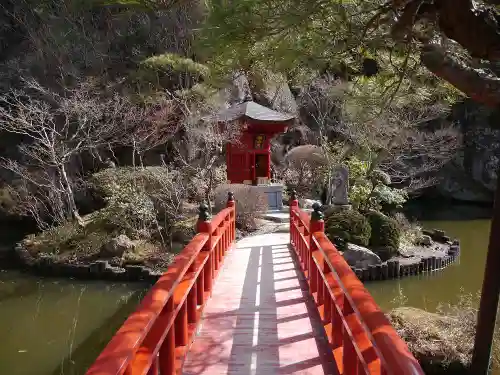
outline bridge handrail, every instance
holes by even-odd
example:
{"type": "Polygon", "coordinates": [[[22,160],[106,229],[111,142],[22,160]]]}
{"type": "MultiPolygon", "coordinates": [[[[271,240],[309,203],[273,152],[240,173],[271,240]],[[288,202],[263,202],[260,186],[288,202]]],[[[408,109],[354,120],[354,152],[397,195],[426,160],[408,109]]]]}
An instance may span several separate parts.
{"type": "Polygon", "coordinates": [[[220,268],[223,257],[235,239],[235,206],[232,194],[230,193],[226,209],[221,210],[211,221],[205,209],[200,214],[197,225],[198,232],[177,256],[167,270],[149,291],[135,311],[131,314],[88,370],[85,375],[120,375],[124,374],[173,375],[181,366],[192,340],[205,303],[212,290],[212,282],[220,268]]]}
{"type": "MultiPolygon", "coordinates": [[[[417,361],[409,350],[406,344],[394,329],[391,323],[340,253],[328,238],[324,232],[314,232],[311,236],[327,267],[326,273],[323,269],[332,299],[338,297],[333,287],[338,286],[342,291],[344,302],[343,308],[351,309],[356,316],[359,324],[373,345],[373,349],[381,361],[382,373],[386,374],[425,375],[417,361]],[[328,279],[329,270],[333,276],[334,280],[328,279]]],[[[346,323],[351,330],[353,324],[346,323]]],[[[366,372],[371,374],[374,372],[366,372]]]]}
{"type": "Polygon", "coordinates": [[[298,200],[291,200],[290,205],[290,229],[291,243],[297,254],[302,268],[308,279],[310,291],[317,303],[320,316],[324,320],[326,333],[332,345],[335,359],[341,373],[397,375],[424,375],[423,371],[403,340],[399,336],[389,321],[339,252],[324,233],[324,223],[321,217],[310,218],[308,228],[303,228],[306,221],[304,217],[305,212],[298,208],[298,200]]]}

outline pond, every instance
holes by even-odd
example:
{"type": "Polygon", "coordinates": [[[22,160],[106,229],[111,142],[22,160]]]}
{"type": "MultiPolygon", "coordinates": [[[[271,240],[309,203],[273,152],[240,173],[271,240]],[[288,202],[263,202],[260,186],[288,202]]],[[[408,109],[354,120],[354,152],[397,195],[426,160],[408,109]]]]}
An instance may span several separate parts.
{"type": "Polygon", "coordinates": [[[424,222],[423,225],[428,228],[437,228],[445,230],[450,237],[460,239],[461,253],[458,261],[445,269],[428,274],[383,282],[367,283],[366,286],[382,309],[387,310],[399,305],[402,297],[406,300],[407,305],[434,311],[439,304],[457,303],[461,294],[466,293],[475,294],[481,290],[489,236],[490,220],[469,220],[467,221],[442,221],[424,222]]]}
{"type": "Polygon", "coordinates": [[[32,276],[11,271],[0,271],[0,357],[0,374],[19,375],[78,375],[83,374],[115,332],[137,305],[144,294],[145,286],[140,284],[114,284],[99,282],[83,282],[60,279],[42,279],[32,276]]]}

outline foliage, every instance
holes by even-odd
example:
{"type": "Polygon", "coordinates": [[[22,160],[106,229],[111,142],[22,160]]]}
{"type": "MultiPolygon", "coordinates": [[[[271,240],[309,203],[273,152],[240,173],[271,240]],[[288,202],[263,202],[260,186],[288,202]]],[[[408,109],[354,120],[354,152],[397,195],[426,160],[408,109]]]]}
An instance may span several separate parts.
{"type": "Polygon", "coordinates": [[[391,184],[391,178],[386,172],[376,169],[377,170],[373,170],[369,177],[372,184],[377,186],[380,185],[386,185],[386,186],[391,184]]]}
{"type": "Polygon", "coordinates": [[[165,167],[149,167],[145,168],[110,168],[93,175],[90,181],[95,192],[103,196],[107,202],[107,207],[102,211],[110,214],[105,220],[121,222],[126,214],[130,215],[129,221],[126,225],[127,233],[130,237],[135,232],[145,229],[158,234],[165,247],[172,248],[172,236],[175,225],[182,212],[183,204],[188,192],[185,177],[180,170],[175,171],[165,167]]]}
{"type": "Polygon", "coordinates": [[[238,229],[249,231],[253,231],[257,229],[257,224],[256,219],[258,218],[259,214],[266,210],[268,206],[266,194],[249,185],[237,184],[233,184],[229,185],[222,185],[215,189],[215,209],[217,212],[226,206],[228,193],[233,191],[236,203],[236,224],[238,229]]]}
{"type": "Polygon", "coordinates": [[[317,146],[311,145],[302,145],[294,148],[285,155],[284,166],[282,177],[284,183],[289,191],[296,190],[297,194],[302,197],[310,197],[315,195],[317,188],[323,184],[323,177],[322,172],[325,167],[325,158],[322,149],[317,146]]]}
{"type": "Polygon", "coordinates": [[[384,172],[376,169],[370,173],[369,168],[369,162],[363,161],[356,156],[352,156],[345,162],[349,169],[349,181],[350,185],[349,196],[350,201],[354,208],[360,210],[371,210],[369,209],[379,210],[383,207],[390,206],[399,206],[405,203],[408,197],[405,190],[391,187],[385,184],[390,182],[390,177],[384,172]]]}
{"type": "Polygon", "coordinates": [[[330,240],[334,241],[337,237],[346,242],[349,242],[363,246],[368,246],[372,230],[369,222],[365,216],[358,212],[353,210],[343,210],[345,211],[333,212],[325,218],[325,232],[330,240]]]}
{"type": "Polygon", "coordinates": [[[202,80],[207,80],[210,76],[210,71],[208,67],[189,58],[173,53],[162,53],[164,54],[149,56],[140,63],[138,69],[132,73],[131,77],[136,83],[143,84],[147,83],[155,85],[157,89],[163,88],[176,89],[182,89],[189,88],[196,84],[202,80]]]}
{"type": "Polygon", "coordinates": [[[367,172],[369,167],[369,163],[354,156],[346,160],[345,163],[349,170],[349,200],[355,210],[358,210],[362,208],[368,200],[371,192],[370,184],[366,177],[367,172]]]}
{"type": "Polygon", "coordinates": [[[170,53],[165,53],[163,54],[149,57],[142,62],[141,65],[150,69],[158,71],[163,71],[186,72],[201,76],[202,77],[207,77],[209,73],[208,68],[202,64],[193,61],[192,59],[180,56],[181,55],[170,53]]]}
{"type": "Polygon", "coordinates": [[[374,211],[370,211],[367,216],[372,229],[369,244],[373,248],[376,253],[385,257],[390,257],[397,254],[400,244],[401,230],[397,222],[392,218],[387,216],[380,212],[374,211]]]}
{"type": "Polygon", "coordinates": [[[392,41],[389,34],[393,20],[380,12],[388,8],[383,0],[349,2],[337,0],[328,2],[314,1],[305,3],[295,0],[285,2],[257,0],[230,3],[213,0],[208,3],[208,18],[200,37],[218,70],[242,69],[248,71],[258,62],[263,62],[273,70],[286,72],[292,81],[304,76],[312,76],[311,72],[328,71],[342,77],[350,76],[354,101],[359,98],[365,105],[367,113],[373,113],[389,102],[398,102],[402,105],[418,102],[432,103],[453,97],[452,91],[441,85],[419,64],[414,44],[397,44],[392,41]],[[376,60],[375,69],[367,69],[367,59],[376,60]],[[370,24],[381,26],[371,28],[370,24]],[[228,44],[234,48],[227,49],[228,44]]]}

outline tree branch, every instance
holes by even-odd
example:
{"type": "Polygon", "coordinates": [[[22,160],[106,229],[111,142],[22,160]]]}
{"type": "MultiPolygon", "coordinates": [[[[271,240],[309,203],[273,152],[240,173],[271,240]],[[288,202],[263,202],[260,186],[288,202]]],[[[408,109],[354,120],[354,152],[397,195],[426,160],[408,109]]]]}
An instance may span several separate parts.
{"type": "Polygon", "coordinates": [[[421,61],[425,67],[437,76],[447,81],[458,89],[470,96],[473,99],[481,103],[492,106],[496,106],[500,105],[500,78],[488,73],[484,70],[472,68],[461,61],[444,52],[438,45],[432,44],[427,44],[421,48],[421,61]]]}
{"type": "Polygon", "coordinates": [[[477,4],[472,0],[436,0],[435,4],[439,17],[439,26],[442,32],[449,38],[454,40],[463,46],[474,57],[490,60],[500,60],[500,39],[499,16],[494,10],[487,6],[481,6],[477,4]]]}

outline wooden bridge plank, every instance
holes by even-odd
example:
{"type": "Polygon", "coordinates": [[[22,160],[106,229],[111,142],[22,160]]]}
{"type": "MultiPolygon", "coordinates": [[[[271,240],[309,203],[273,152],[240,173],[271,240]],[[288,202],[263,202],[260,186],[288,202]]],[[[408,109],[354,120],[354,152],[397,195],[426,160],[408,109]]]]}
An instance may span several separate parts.
{"type": "Polygon", "coordinates": [[[214,287],[212,297],[206,305],[200,331],[189,352],[183,368],[183,375],[263,374],[267,375],[280,374],[336,374],[333,358],[312,298],[308,293],[306,284],[288,244],[289,240],[289,233],[275,233],[246,238],[240,241],[235,249],[228,254],[214,287]]]}

